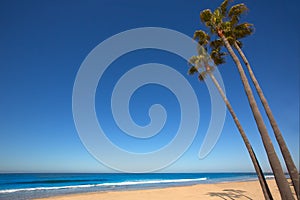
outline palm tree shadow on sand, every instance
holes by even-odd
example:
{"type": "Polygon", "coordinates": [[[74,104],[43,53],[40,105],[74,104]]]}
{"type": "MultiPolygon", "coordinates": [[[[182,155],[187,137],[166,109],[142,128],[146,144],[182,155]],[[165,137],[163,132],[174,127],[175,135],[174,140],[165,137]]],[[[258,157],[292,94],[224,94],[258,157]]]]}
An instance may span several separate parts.
{"type": "Polygon", "coordinates": [[[241,199],[241,198],[245,199],[254,200],[248,196],[243,193],[247,192],[242,190],[228,189],[224,189],[223,192],[211,192],[206,195],[208,195],[212,197],[218,197],[225,200],[229,199],[230,200],[241,199]]]}

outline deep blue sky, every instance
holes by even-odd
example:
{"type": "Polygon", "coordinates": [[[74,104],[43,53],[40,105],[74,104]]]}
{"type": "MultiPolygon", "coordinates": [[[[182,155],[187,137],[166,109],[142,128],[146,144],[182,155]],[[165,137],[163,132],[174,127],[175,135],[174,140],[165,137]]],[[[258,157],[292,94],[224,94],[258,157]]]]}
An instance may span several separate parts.
{"type": "MultiPolygon", "coordinates": [[[[213,9],[222,2],[218,0],[208,1],[158,1],[112,1],[108,0],[96,1],[7,1],[1,0],[0,5],[0,93],[0,172],[108,172],[112,170],[97,162],[87,151],[79,139],[73,120],[72,111],[72,90],[77,71],[84,59],[93,48],[112,35],[133,28],[152,26],[173,29],[192,37],[195,30],[204,28],[199,19],[199,11],[208,8],[213,9]]],[[[243,19],[255,24],[255,34],[244,40],[244,50],[263,89],[296,163],[299,163],[299,81],[300,29],[297,23],[297,9],[300,5],[299,0],[288,1],[278,0],[270,2],[271,1],[244,1],[250,9],[248,15],[243,19]]],[[[204,160],[199,160],[197,155],[210,119],[210,99],[205,84],[197,82],[196,77],[186,76],[187,67],[185,61],[173,54],[156,50],[142,50],[127,54],[113,63],[104,80],[107,85],[106,89],[110,89],[122,72],[137,65],[152,62],[162,63],[177,69],[190,81],[197,93],[200,102],[201,120],[198,134],[190,149],[173,165],[163,170],[164,172],[253,171],[249,156],[229,114],[227,116],[223,132],[213,151],[204,160]]],[[[156,149],[154,145],[160,146],[174,135],[180,118],[178,104],[172,93],[158,86],[148,86],[134,93],[131,111],[136,123],[143,125],[148,124],[146,115],[149,105],[161,102],[171,114],[167,124],[168,134],[148,146],[144,143],[132,145],[127,139],[113,135],[118,131],[111,121],[103,124],[104,128],[111,131],[110,137],[117,145],[139,152],[156,149]]],[[[270,169],[252,116],[236,69],[229,57],[226,64],[220,67],[227,94],[251,141],[265,170],[270,169]]],[[[97,91],[96,107],[104,109],[106,113],[97,113],[99,118],[110,119],[109,109],[104,92],[97,91]]]]}

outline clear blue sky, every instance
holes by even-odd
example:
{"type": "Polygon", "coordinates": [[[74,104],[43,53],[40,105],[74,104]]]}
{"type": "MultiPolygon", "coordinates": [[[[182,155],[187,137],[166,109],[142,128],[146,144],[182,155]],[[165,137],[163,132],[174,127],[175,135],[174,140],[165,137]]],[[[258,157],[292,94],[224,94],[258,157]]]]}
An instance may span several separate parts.
{"type": "MultiPolygon", "coordinates": [[[[208,8],[215,9],[221,0],[205,1],[197,0],[183,1],[141,1],[135,0],[129,1],[115,0],[89,1],[11,1],[3,0],[0,4],[0,123],[0,172],[112,172],[112,170],[96,161],[87,151],[80,140],[73,121],[72,110],[72,91],[76,74],[83,60],[92,49],[110,36],[129,29],[149,26],[169,28],[192,36],[195,30],[204,28],[199,19],[199,11],[208,8]]],[[[244,50],[263,89],[296,163],[299,163],[299,81],[300,29],[296,22],[298,18],[297,13],[300,2],[295,0],[291,1],[276,0],[271,2],[265,1],[244,1],[250,9],[248,15],[244,19],[255,24],[255,34],[244,40],[244,50]]],[[[185,61],[173,54],[156,50],[145,50],[130,53],[115,61],[104,78],[106,90],[112,89],[112,85],[123,72],[137,65],[152,62],[162,63],[179,70],[190,82],[197,92],[200,104],[201,118],[200,127],[194,142],[188,151],[175,163],[161,172],[208,172],[231,171],[253,171],[252,164],[230,115],[227,115],[225,124],[221,137],[212,152],[204,160],[199,160],[197,155],[210,119],[210,101],[206,86],[194,78],[186,75],[187,67],[185,61]]],[[[158,86],[148,86],[134,93],[131,112],[137,124],[146,125],[148,119],[146,115],[149,105],[156,103],[162,103],[170,114],[166,126],[167,133],[151,144],[135,141],[134,146],[120,134],[111,119],[106,93],[97,91],[96,99],[98,108],[103,108],[104,113],[97,113],[99,117],[104,119],[104,129],[111,130],[109,137],[117,144],[133,151],[144,152],[162,145],[174,135],[180,118],[178,104],[172,93],[158,86]]],[[[252,116],[236,69],[229,57],[226,64],[220,67],[227,94],[251,141],[265,171],[270,169],[252,116]]]]}

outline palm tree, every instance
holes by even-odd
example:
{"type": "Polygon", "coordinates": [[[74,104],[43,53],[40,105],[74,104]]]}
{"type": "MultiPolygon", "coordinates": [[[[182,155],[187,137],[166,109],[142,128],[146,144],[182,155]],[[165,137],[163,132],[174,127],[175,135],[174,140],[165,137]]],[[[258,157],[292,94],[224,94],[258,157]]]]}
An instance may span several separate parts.
{"type": "MultiPolygon", "coordinates": [[[[227,10],[228,0],[225,0],[213,13],[208,8],[200,13],[200,18],[203,23],[209,28],[212,35],[214,34],[218,36],[224,44],[230,55],[234,61],[236,65],[242,81],[247,98],[259,131],[268,157],[269,162],[273,171],[277,185],[279,189],[282,199],[294,199],[290,188],[285,176],[279,160],[269,135],[261,114],[259,110],[252,91],[247,78],[240,62],[237,56],[233,50],[229,42],[231,42],[223,35],[227,32],[231,22],[227,21],[223,22],[223,20],[226,16],[227,10]]],[[[234,9],[234,7],[239,7],[240,4],[233,6],[230,10],[237,15],[242,11],[243,11],[243,7],[240,5],[241,9],[234,9]]]]}
{"type": "MultiPolygon", "coordinates": [[[[210,58],[205,49],[200,45],[198,47],[198,55],[190,58],[189,63],[191,66],[188,73],[191,75],[197,73],[199,73],[199,81],[203,81],[208,74],[218,90],[228,109],[240,133],[251,158],[253,164],[259,180],[265,199],[272,200],[273,198],[270,191],[263,173],[259,163],[251,145],[232,107],[224,92],[218,82],[213,73],[214,66],[209,65],[210,58]],[[204,71],[200,72],[199,71],[199,68],[204,68],[204,71]]],[[[196,38],[200,38],[199,43],[203,45],[206,43],[209,38],[207,34],[203,32],[196,32],[196,38]]],[[[221,62],[221,60],[218,61],[221,62]]]]}
{"type": "MultiPolygon", "coordinates": [[[[251,79],[255,87],[268,118],[274,132],[276,140],[279,145],[282,154],[290,176],[298,199],[300,194],[299,179],[298,171],[290,153],[273,114],[267,101],[261,88],[247,59],[245,55],[241,49],[242,45],[241,39],[248,36],[252,34],[254,29],[252,24],[246,22],[239,24],[239,20],[242,14],[244,14],[248,9],[245,4],[238,4],[234,6],[227,12],[227,4],[226,1],[223,5],[223,13],[230,23],[226,23],[226,27],[222,30],[225,30],[224,33],[225,36],[229,42],[238,52],[247,68],[251,79]]],[[[212,43],[215,45],[215,48],[220,48],[225,45],[221,40],[217,40],[212,43]]]]}
{"type": "Polygon", "coordinates": [[[247,67],[247,69],[250,75],[252,81],[255,87],[260,99],[262,103],[271,125],[282,154],[286,165],[293,184],[296,193],[298,197],[298,199],[300,199],[300,195],[299,176],[298,171],[290,153],[288,148],[279,128],[271,110],[268,103],[258,82],[255,76],[247,59],[237,43],[235,41],[234,45],[235,47],[238,51],[247,67]]]}
{"type": "Polygon", "coordinates": [[[240,27],[236,29],[233,33],[235,37],[233,37],[234,41],[233,45],[237,50],[242,59],[246,66],[253,84],[254,84],[255,87],[260,99],[268,118],[274,133],[276,139],[279,145],[282,154],[286,165],[290,176],[296,193],[298,197],[298,199],[300,198],[300,194],[299,179],[298,171],[288,148],[280,130],[273,114],[261,88],[247,59],[245,55],[241,49],[240,42],[237,42],[237,39],[244,37],[245,37],[245,33],[250,32],[251,30],[251,34],[253,29],[249,28],[251,26],[247,23],[244,23],[237,26],[240,27]]]}

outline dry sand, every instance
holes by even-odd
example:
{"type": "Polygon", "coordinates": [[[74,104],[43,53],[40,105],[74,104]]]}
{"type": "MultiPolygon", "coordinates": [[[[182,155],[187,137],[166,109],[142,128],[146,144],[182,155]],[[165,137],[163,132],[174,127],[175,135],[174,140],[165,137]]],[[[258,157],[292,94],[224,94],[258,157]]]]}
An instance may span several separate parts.
{"type": "MultiPolygon", "coordinates": [[[[128,191],[97,192],[77,194],[61,196],[46,198],[48,200],[142,200],[140,199],[147,200],[188,200],[211,199],[222,200],[229,199],[227,200],[237,199],[241,200],[243,199],[247,200],[251,199],[256,200],[264,199],[262,192],[259,185],[259,181],[246,181],[244,182],[234,182],[211,184],[202,184],[190,186],[183,186],[166,188],[128,191]]],[[[273,197],[277,200],[281,199],[279,193],[278,189],[275,183],[275,180],[271,179],[273,180],[268,180],[268,184],[272,193],[273,197]]]]}

